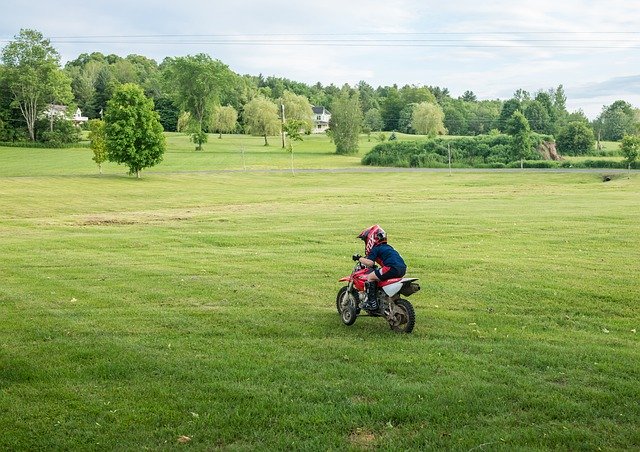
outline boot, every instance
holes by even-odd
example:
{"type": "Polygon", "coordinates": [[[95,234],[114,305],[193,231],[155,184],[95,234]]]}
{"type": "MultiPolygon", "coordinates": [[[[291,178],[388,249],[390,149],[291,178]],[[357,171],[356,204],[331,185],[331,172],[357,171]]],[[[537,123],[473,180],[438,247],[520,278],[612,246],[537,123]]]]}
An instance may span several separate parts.
{"type": "Polygon", "coordinates": [[[376,295],[377,289],[377,281],[367,281],[365,284],[366,298],[364,302],[361,307],[368,311],[374,311],[378,309],[377,294],[376,295]]]}

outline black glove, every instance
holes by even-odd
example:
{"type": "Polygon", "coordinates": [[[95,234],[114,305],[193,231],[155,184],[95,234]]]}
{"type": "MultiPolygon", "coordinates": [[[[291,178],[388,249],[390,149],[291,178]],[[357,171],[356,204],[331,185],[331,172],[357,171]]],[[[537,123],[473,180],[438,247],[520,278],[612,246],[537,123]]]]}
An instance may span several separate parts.
{"type": "Polygon", "coordinates": [[[353,256],[352,254],[352,260],[354,261],[358,261],[362,256],[358,254],[354,254],[353,256]]]}

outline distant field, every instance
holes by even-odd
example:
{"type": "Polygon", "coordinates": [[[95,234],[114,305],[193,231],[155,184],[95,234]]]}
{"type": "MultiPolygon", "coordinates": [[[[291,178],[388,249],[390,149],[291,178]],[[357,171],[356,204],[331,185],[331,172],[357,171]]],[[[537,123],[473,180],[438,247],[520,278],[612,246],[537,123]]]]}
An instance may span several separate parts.
{"type": "MultiPolygon", "coordinates": [[[[202,151],[194,152],[195,147],[184,134],[167,133],[167,150],[162,163],[148,170],[155,172],[227,170],[262,169],[289,169],[291,165],[291,154],[281,147],[280,137],[269,137],[269,146],[264,146],[264,138],[245,135],[223,135],[222,140],[216,135],[211,134],[202,151]]],[[[15,176],[64,174],[87,175],[99,173],[97,166],[92,160],[93,153],[89,148],[66,149],[50,149],[4,148],[0,147],[0,175],[11,175],[15,176]]],[[[335,156],[335,146],[326,135],[304,136],[304,141],[294,143],[293,168],[351,167],[360,165],[360,158],[378,142],[374,139],[368,140],[366,136],[362,136],[360,142],[360,154],[352,156],[335,156]]],[[[108,162],[102,166],[104,174],[121,174],[126,168],[108,162]]],[[[414,136],[399,134],[400,139],[416,138],[414,136]]]]}
{"type": "MultiPolygon", "coordinates": [[[[143,173],[141,181],[127,176],[124,168],[108,164],[100,177],[88,150],[0,149],[0,450],[173,450],[181,446],[199,450],[472,450],[630,450],[640,445],[640,313],[638,279],[640,267],[640,176],[635,172],[604,183],[599,173],[385,173],[341,172],[301,173],[249,171],[270,168],[288,169],[291,161],[274,140],[264,149],[259,138],[225,137],[222,146],[196,153],[183,136],[171,135],[165,162],[143,173]],[[350,255],[363,249],[355,234],[370,224],[381,223],[409,265],[409,274],[420,278],[423,289],[412,297],[418,320],[413,335],[395,335],[381,319],[359,318],[352,327],[343,327],[335,310],[335,295],[352,266],[350,255]]],[[[296,168],[358,167],[360,158],[336,156],[326,137],[312,137],[295,149],[296,168]]]]}
{"type": "MultiPolygon", "coordinates": [[[[209,142],[205,144],[202,151],[194,152],[195,147],[186,134],[167,133],[167,150],[162,163],[142,172],[174,172],[230,170],[258,170],[273,169],[286,170],[292,168],[291,154],[282,148],[280,136],[269,137],[269,146],[264,146],[264,138],[245,135],[224,135],[220,140],[216,134],[209,134],[209,142]]],[[[23,176],[56,175],[91,175],[99,173],[97,166],[92,160],[92,151],[85,147],[66,149],[51,149],[5,148],[0,146],[0,176],[23,176]]],[[[363,134],[360,138],[360,147],[358,155],[340,156],[335,154],[335,146],[325,134],[304,136],[304,141],[294,143],[293,163],[294,169],[341,168],[361,167],[361,157],[379,142],[375,133],[368,137],[363,134]]],[[[121,174],[127,171],[125,167],[108,162],[103,165],[103,174],[121,174]]],[[[617,160],[623,157],[604,157],[583,156],[565,158],[570,161],[593,160],[617,160]]],[[[421,139],[426,137],[396,133],[400,141],[421,139]]],[[[618,143],[603,142],[607,150],[617,149],[618,143]]]]}

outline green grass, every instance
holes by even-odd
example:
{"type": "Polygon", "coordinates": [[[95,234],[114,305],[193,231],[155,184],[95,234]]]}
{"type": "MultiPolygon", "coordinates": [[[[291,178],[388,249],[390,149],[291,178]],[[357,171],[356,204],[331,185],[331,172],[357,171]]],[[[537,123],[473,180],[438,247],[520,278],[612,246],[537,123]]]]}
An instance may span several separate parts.
{"type": "MultiPolygon", "coordinates": [[[[264,138],[245,135],[223,135],[222,140],[216,135],[209,134],[209,142],[203,145],[203,151],[194,152],[195,147],[184,134],[167,133],[167,150],[162,163],[145,171],[158,172],[193,171],[291,169],[291,154],[281,147],[280,137],[269,137],[269,146],[264,146],[264,138]]],[[[97,165],[92,161],[92,151],[88,148],[54,149],[0,148],[0,176],[18,176],[75,175],[93,175],[98,173],[97,165]]],[[[293,162],[294,169],[353,167],[360,166],[360,158],[377,143],[372,137],[370,142],[366,136],[362,136],[360,142],[360,154],[351,156],[336,156],[335,146],[326,135],[303,136],[304,141],[294,143],[293,162]]],[[[121,174],[126,171],[126,167],[107,162],[103,166],[103,173],[108,174],[121,174]]]]}
{"type": "MultiPolygon", "coordinates": [[[[640,214],[638,207],[640,179],[636,173],[603,183],[599,174],[481,173],[329,173],[215,172],[219,169],[242,169],[234,150],[247,137],[235,137],[223,146],[213,136],[203,153],[194,153],[184,137],[171,136],[165,163],[144,173],[142,181],[127,177],[123,167],[109,166],[99,177],[87,150],[33,150],[0,148],[0,423],[0,450],[165,450],[183,447],[198,450],[313,450],[404,449],[505,450],[539,449],[628,450],[640,445],[640,367],[638,286],[640,214]],[[381,223],[409,264],[409,274],[420,278],[423,290],[411,297],[418,316],[413,335],[395,335],[381,319],[359,318],[352,327],[343,327],[335,310],[335,295],[352,266],[350,255],[363,247],[354,236],[371,223],[381,223]],[[192,438],[186,446],[177,443],[180,436],[192,438]]],[[[294,156],[297,168],[357,167],[359,158],[330,155],[331,145],[311,145],[294,156]]],[[[281,158],[275,141],[263,149],[258,139],[246,148],[250,169],[289,168],[288,154],[281,158]]]]}

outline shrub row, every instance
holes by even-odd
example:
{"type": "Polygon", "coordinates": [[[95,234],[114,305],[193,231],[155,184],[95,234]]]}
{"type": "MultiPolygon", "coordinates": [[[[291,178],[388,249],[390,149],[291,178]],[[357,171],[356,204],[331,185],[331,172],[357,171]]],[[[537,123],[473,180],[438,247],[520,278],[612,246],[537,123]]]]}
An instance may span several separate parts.
{"type": "Polygon", "coordinates": [[[54,141],[44,143],[42,142],[23,141],[7,142],[0,142],[0,146],[5,147],[29,148],[46,149],[74,148],[88,148],[90,144],[86,142],[66,143],[62,143],[54,141]]]}
{"type": "MultiPolygon", "coordinates": [[[[514,154],[512,147],[512,136],[501,134],[454,138],[438,138],[421,141],[391,141],[378,144],[362,158],[363,165],[379,166],[440,168],[448,166],[450,151],[452,167],[497,168],[509,168],[520,167],[521,163],[514,154]]],[[[627,164],[623,161],[615,160],[588,160],[577,162],[542,160],[536,150],[541,143],[553,141],[553,137],[533,133],[532,138],[532,145],[531,152],[526,156],[522,166],[528,168],[565,168],[569,167],[582,168],[606,168],[619,169],[626,168],[627,164]]],[[[636,162],[631,168],[639,167],[636,162]]]]}
{"type": "MultiPolygon", "coordinates": [[[[512,139],[509,135],[498,134],[494,135],[483,135],[471,137],[449,138],[437,138],[421,141],[400,141],[387,142],[376,145],[362,160],[362,164],[377,166],[424,167],[438,167],[448,165],[449,150],[451,154],[452,163],[458,166],[477,167],[499,167],[507,165],[515,160],[512,145],[512,139]]],[[[543,141],[553,141],[552,137],[538,134],[532,134],[532,147],[529,155],[524,157],[528,160],[535,160],[539,158],[536,149],[543,141]]]]}

